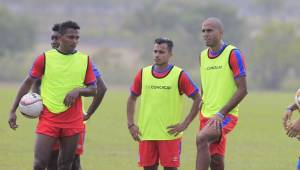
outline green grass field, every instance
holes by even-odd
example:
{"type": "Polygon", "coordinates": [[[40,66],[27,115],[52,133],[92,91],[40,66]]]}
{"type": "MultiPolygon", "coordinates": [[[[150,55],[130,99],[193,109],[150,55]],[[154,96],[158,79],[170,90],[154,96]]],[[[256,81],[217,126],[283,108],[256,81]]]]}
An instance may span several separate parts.
{"type": "MultiPolygon", "coordinates": [[[[254,92],[250,91],[248,96],[241,105],[239,122],[234,132],[228,136],[228,145],[226,157],[226,170],[291,170],[296,169],[296,164],[299,154],[299,142],[294,139],[289,139],[285,134],[282,127],[281,120],[282,113],[284,109],[293,99],[292,93],[267,92],[254,92]]],[[[85,148],[85,152],[82,158],[82,165],[85,170],[138,170],[137,161],[138,157],[137,150],[137,143],[132,140],[127,130],[126,117],[126,102],[128,93],[128,89],[109,89],[101,106],[96,113],[87,124],[87,134],[85,148]]],[[[11,130],[8,125],[7,120],[10,107],[16,94],[17,86],[4,85],[0,85],[0,111],[3,117],[0,120],[0,131],[1,135],[0,140],[0,170],[28,170],[32,169],[33,155],[33,149],[35,138],[35,130],[36,120],[26,119],[18,113],[18,120],[19,128],[15,131],[11,130]]],[[[195,138],[198,127],[198,118],[194,120],[192,125],[187,129],[183,138],[183,143],[181,161],[181,170],[191,170],[195,169],[195,159],[196,151],[195,138]]],[[[185,115],[188,112],[191,102],[187,100],[185,115]]]]}

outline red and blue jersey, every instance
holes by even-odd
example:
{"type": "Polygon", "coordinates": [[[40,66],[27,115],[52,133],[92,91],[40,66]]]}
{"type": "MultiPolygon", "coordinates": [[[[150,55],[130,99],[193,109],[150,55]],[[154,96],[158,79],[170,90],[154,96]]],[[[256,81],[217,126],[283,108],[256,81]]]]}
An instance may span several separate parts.
{"type": "MultiPolygon", "coordinates": [[[[235,79],[239,77],[246,76],[246,66],[245,57],[243,53],[238,49],[233,49],[230,55],[229,64],[231,69],[233,73],[233,75],[235,79]]],[[[223,51],[226,47],[228,45],[224,44],[220,50],[216,52],[213,52],[210,48],[209,51],[209,58],[214,58],[219,56],[223,51]]]]}
{"type": "Polygon", "coordinates": [[[101,77],[101,73],[99,69],[97,69],[97,67],[93,64],[92,63],[93,72],[96,78],[97,79],[101,77]]]}
{"type": "MultiPolygon", "coordinates": [[[[35,59],[35,60],[32,67],[29,72],[29,74],[32,78],[41,79],[43,74],[44,74],[45,66],[45,55],[43,54],[39,56],[35,59]]],[[[89,56],[89,59],[87,71],[85,79],[85,82],[83,82],[87,85],[90,85],[95,84],[96,80],[95,77],[99,76],[101,75],[97,68],[93,65],[89,56]]]]}
{"type": "MultiPolygon", "coordinates": [[[[185,93],[184,94],[190,97],[194,96],[195,94],[199,92],[199,89],[195,83],[193,82],[185,71],[182,71],[182,72],[179,79],[179,90],[181,94],[185,93]]],[[[135,77],[134,81],[130,89],[132,94],[136,96],[140,96],[142,88],[142,69],[140,69],[135,77]]],[[[174,66],[174,65],[169,64],[167,68],[161,71],[156,69],[155,65],[152,66],[152,72],[154,76],[159,78],[164,77],[165,77],[174,66]]]]}

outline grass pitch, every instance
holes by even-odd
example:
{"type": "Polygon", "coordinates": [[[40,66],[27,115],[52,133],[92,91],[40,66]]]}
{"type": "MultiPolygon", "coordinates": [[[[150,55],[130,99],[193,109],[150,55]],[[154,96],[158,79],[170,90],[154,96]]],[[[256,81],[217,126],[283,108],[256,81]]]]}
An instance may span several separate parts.
{"type": "MultiPolygon", "coordinates": [[[[241,104],[239,122],[233,133],[228,135],[228,146],[226,156],[226,170],[289,170],[296,169],[296,165],[299,154],[299,141],[288,138],[283,130],[281,120],[282,114],[287,105],[293,101],[293,92],[288,93],[278,92],[251,92],[241,104]]],[[[127,129],[126,116],[126,102],[129,91],[128,89],[113,89],[109,88],[102,104],[95,114],[87,124],[87,132],[85,148],[85,152],[81,159],[84,170],[138,170],[137,163],[138,158],[137,149],[137,143],[133,141],[127,129]]],[[[9,85],[0,85],[0,110],[2,114],[2,119],[0,119],[0,170],[28,170],[32,169],[33,155],[33,149],[35,138],[35,130],[36,120],[27,119],[18,113],[18,120],[19,128],[15,131],[11,130],[8,125],[7,120],[9,111],[18,87],[9,85]]],[[[198,116],[186,131],[183,138],[183,142],[181,160],[181,170],[191,170],[195,169],[196,150],[195,139],[198,127],[198,116]]],[[[192,101],[187,99],[185,113],[187,115],[192,101]]],[[[294,114],[298,116],[296,112],[294,114]]]]}

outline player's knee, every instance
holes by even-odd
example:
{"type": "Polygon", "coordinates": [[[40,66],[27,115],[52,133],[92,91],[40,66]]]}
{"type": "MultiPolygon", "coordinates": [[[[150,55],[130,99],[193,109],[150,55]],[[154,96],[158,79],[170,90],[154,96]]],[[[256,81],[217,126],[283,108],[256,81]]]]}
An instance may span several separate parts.
{"type": "Polygon", "coordinates": [[[71,170],[82,170],[80,162],[80,156],[79,155],[75,155],[75,157],[72,163],[72,167],[71,170]]]}
{"type": "Polygon", "coordinates": [[[70,170],[72,166],[72,159],[67,160],[69,159],[62,159],[64,160],[60,159],[59,158],[58,163],[59,170],[70,170]]]}
{"type": "Polygon", "coordinates": [[[208,140],[207,135],[203,134],[204,133],[199,133],[196,138],[196,144],[198,149],[202,147],[203,147],[203,146],[208,144],[208,140]]]}
{"type": "Polygon", "coordinates": [[[211,164],[214,165],[221,165],[222,163],[222,159],[217,158],[213,157],[211,157],[211,164]]]}
{"type": "Polygon", "coordinates": [[[71,162],[70,164],[65,163],[67,164],[59,164],[58,168],[59,166],[59,170],[70,170],[72,166],[71,162]]]}
{"type": "Polygon", "coordinates": [[[216,154],[217,155],[212,155],[211,158],[211,169],[216,170],[223,169],[224,165],[224,161],[223,156],[216,154]]]}

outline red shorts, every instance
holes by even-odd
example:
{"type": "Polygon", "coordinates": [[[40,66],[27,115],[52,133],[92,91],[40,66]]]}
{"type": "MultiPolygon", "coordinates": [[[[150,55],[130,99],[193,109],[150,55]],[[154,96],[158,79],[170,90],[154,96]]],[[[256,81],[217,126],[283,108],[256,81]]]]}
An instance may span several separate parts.
{"type": "Polygon", "coordinates": [[[80,133],[84,130],[81,128],[61,128],[52,126],[47,124],[39,123],[36,129],[36,133],[41,134],[42,134],[53,137],[57,138],[59,137],[63,137],[72,136],[76,134],[80,133]]]}
{"type": "MultiPolygon", "coordinates": [[[[76,155],[82,155],[84,150],[85,133],[85,125],[83,130],[79,135],[79,139],[77,145],[76,151],[76,155]]],[[[53,145],[53,150],[59,150],[59,141],[55,141],[57,142],[53,145]]]]}
{"type": "MultiPolygon", "coordinates": [[[[210,145],[209,149],[210,153],[210,155],[214,155],[216,154],[224,156],[225,155],[226,145],[226,134],[227,134],[233,130],[237,123],[238,119],[239,118],[235,116],[230,114],[227,114],[225,118],[223,119],[222,126],[222,132],[220,140],[211,144],[210,145]]],[[[202,114],[200,114],[200,129],[202,129],[206,124],[209,119],[202,116],[202,114]]]]}
{"type": "Polygon", "coordinates": [[[139,163],[138,161],[139,166],[143,167],[147,166],[151,166],[155,165],[159,163],[164,167],[179,167],[180,165],[181,144],[181,138],[173,140],[163,140],[143,141],[139,142],[139,163]]]}

